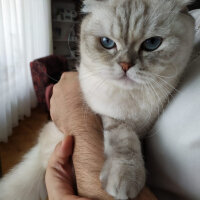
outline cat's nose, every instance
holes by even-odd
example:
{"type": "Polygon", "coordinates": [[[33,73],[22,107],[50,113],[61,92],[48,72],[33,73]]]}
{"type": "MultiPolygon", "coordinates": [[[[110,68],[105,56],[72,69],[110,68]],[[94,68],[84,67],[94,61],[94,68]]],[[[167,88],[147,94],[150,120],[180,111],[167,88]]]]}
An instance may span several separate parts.
{"type": "Polygon", "coordinates": [[[119,63],[125,73],[126,72],[132,67],[132,64],[130,63],[123,62],[119,63]]]}

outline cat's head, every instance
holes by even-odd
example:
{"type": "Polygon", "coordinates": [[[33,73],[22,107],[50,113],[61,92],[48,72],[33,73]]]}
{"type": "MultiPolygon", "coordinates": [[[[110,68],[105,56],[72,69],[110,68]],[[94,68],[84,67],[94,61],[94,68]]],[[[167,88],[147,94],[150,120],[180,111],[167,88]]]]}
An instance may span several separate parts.
{"type": "Polygon", "coordinates": [[[81,58],[81,62],[89,71],[91,75],[98,76],[112,84],[114,84],[125,89],[131,89],[142,85],[153,84],[158,84],[163,81],[173,81],[184,69],[189,59],[192,47],[194,34],[194,20],[187,12],[185,8],[190,1],[188,0],[84,0],[83,12],[87,14],[83,21],[81,28],[81,41],[80,46],[81,58]]]}

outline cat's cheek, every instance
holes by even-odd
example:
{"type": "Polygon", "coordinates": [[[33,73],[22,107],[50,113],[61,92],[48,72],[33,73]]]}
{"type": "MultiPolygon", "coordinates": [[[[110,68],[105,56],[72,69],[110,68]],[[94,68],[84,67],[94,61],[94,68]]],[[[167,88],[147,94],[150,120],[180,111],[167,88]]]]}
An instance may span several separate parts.
{"type": "Polygon", "coordinates": [[[148,72],[154,77],[162,75],[164,72],[171,68],[170,66],[164,65],[155,65],[157,66],[152,65],[148,68],[148,72]]]}
{"type": "Polygon", "coordinates": [[[131,81],[132,79],[132,84],[134,84],[134,85],[143,83],[144,81],[141,76],[141,75],[138,74],[139,70],[140,71],[138,67],[136,66],[134,67],[133,67],[127,72],[127,76],[131,81]]]}
{"type": "Polygon", "coordinates": [[[112,70],[113,75],[118,79],[124,76],[124,72],[120,66],[120,65],[116,63],[116,64],[113,65],[112,70]]]}

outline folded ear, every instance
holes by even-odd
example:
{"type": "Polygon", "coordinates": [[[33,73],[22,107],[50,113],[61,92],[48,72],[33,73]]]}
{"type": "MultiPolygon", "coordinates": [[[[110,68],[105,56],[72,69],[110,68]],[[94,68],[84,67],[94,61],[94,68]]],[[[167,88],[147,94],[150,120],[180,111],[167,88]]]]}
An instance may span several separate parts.
{"type": "Polygon", "coordinates": [[[175,0],[177,4],[180,8],[184,9],[195,0],[175,0]]]}
{"type": "Polygon", "coordinates": [[[106,2],[108,0],[83,0],[83,4],[82,11],[84,13],[88,13],[93,11],[94,9],[100,7],[98,6],[102,6],[102,3],[106,2]]]}
{"type": "Polygon", "coordinates": [[[194,0],[168,0],[169,3],[171,3],[171,9],[175,12],[187,13],[186,14],[188,13],[188,9],[187,6],[191,4],[194,0]]]}
{"type": "MultiPolygon", "coordinates": [[[[108,0],[83,0],[83,4],[82,11],[83,13],[87,13],[91,12],[96,8],[100,8],[98,7],[103,6],[103,3],[108,2],[110,1],[108,0]]],[[[175,7],[178,7],[182,12],[182,10],[186,10],[187,6],[193,2],[195,0],[168,0],[172,2],[175,7]]]]}

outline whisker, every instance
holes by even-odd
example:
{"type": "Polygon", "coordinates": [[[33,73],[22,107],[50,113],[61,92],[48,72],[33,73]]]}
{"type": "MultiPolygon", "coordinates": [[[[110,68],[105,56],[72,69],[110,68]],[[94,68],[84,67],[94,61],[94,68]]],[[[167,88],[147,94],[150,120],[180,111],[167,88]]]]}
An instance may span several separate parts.
{"type": "Polygon", "coordinates": [[[175,92],[179,93],[181,92],[172,85],[166,81],[162,78],[157,76],[159,79],[161,81],[175,91],[175,92]]]}

